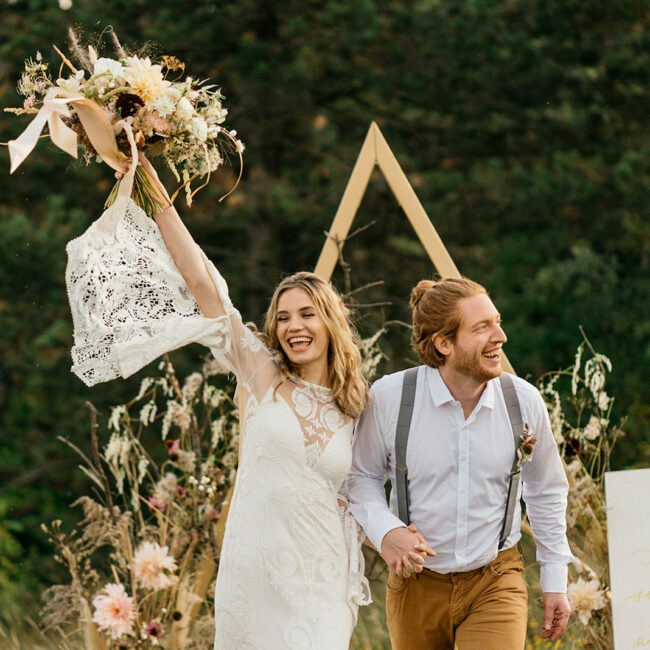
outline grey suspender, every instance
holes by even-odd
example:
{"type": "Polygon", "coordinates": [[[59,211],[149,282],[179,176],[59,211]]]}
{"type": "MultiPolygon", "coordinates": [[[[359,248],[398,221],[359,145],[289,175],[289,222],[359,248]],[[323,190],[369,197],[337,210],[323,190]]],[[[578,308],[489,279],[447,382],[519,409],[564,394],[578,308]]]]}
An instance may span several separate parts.
{"type": "MultiPolygon", "coordinates": [[[[406,525],[410,524],[408,485],[408,472],[406,462],[406,452],[414,404],[418,371],[419,367],[409,368],[404,374],[400,406],[396,428],[395,443],[395,476],[398,511],[398,516],[406,525]]],[[[511,376],[506,373],[502,373],[500,380],[514,439],[515,449],[514,459],[509,479],[505,514],[500,536],[498,548],[502,548],[511,530],[520,479],[520,472],[517,468],[518,462],[518,452],[523,432],[523,423],[519,403],[511,376]]]]}
{"type": "Polygon", "coordinates": [[[410,524],[407,468],[406,463],[406,451],[413,410],[419,366],[406,370],[403,379],[400,408],[397,422],[395,440],[395,474],[398,511],[398,516],[407,526],[410,524]]]}
{"type": "Polygon", "coordinates": [[[500,536],[498,549],[501,549],[510,533],[512,526],[514,512],[520,480],[519,457],[519,449],[523,432],[523,422],[518,398],[516,393],[511,375],[505,372],[500,375],[500,381],[509,418],[514,439],[515,450],[513,463],[509,477],[506,510],[500,536]]]}

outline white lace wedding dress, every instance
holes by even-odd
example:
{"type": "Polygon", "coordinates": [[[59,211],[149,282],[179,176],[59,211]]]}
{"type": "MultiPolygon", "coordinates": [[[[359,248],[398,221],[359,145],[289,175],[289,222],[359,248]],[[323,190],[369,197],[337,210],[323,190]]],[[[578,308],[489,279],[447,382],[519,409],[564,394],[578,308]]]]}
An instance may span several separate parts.
{"type": "Polygon", "coordinates": [[[165,352],[196,340],[208,346],[216,358],[237,377],[243,436],[243,448],[219,566],[215,598],[216,650],[347,650],[359,605],[369,603],[369,589],[364,574],[359,531],[340,490],[351,463],[352,421],[338,410],[328,389],[296,379],[278,384],[279,372],[270,352],[244,324],[229,300],[226,283],[211,263],[206,261],[227,315],[213,319],[204,318],[168,253],[155,223],[130,201],[125,211],[106,213],[81,236],[68,244],[67,286],[75,329],[72,370],[88,385],[131,374],[165,352]]]}

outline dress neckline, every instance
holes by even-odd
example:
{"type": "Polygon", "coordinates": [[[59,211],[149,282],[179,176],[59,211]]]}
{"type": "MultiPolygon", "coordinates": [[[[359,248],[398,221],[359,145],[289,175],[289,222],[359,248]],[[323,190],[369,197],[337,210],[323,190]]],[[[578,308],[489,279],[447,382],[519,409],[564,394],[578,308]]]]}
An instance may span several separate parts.
{"type": "Polygon", "coordinates": [[[332,395],[332,389],[328,387],[324,386],[311,382],[309,382],[297,375],[291,374],[291,379],[297,384],[304,387],[309,389],[319,397],[326,399],[331,399],[332,395]]]}

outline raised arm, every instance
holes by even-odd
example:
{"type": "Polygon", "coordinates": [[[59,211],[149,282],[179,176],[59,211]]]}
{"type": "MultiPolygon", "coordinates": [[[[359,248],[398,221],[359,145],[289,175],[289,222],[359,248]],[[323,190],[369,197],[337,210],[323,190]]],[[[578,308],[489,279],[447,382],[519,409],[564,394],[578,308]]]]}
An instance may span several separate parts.
{"type": "Polygon", "coordinates": [[[161,193],[169,200],[170,206],[155,215],[155,219],[166,246],[176,265],[203,314],[209,318],[223,316],[226,312],[216,287],[205,264],[202,253],[175,209],[164,186],[159,179],[156,171],[144,155],[140,151],[139,162],[154,182],[161,193]]]}
{"type": "MultiPolygon", "coordinates": [[[[126,378],[166,352],[197,342],[207,346],[222,367],[235,374],[240,386],[259,399],[265,394],[277,375],[273,354],[244,322],[230,301],[227,283],[197,245],[171,205],[155,216],[155,224],[131,200],[121,213],[109,209],[81,236],[68,243],[66,281],[74,325],[73,370],[88,386],[119,377],[126,378]]],[[[151,164],[141,155],[139,161],[162,196],[170,199],[151,164]]]]}

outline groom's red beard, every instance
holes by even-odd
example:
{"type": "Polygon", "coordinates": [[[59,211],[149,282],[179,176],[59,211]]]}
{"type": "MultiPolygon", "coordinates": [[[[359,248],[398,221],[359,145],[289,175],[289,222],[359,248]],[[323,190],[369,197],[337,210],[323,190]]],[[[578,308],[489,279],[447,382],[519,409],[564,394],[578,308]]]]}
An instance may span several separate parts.
{"type": "Polygon", "coordinates": [[[482,353],[478,352],[471,354],[462,349],[457,347],[454,365],[456,371],[472,379],[478,383],[484,383],[492,379],[501,375],[503,371],[500,365],[495,368],[488,368],[483,364],[482,353]]]}

